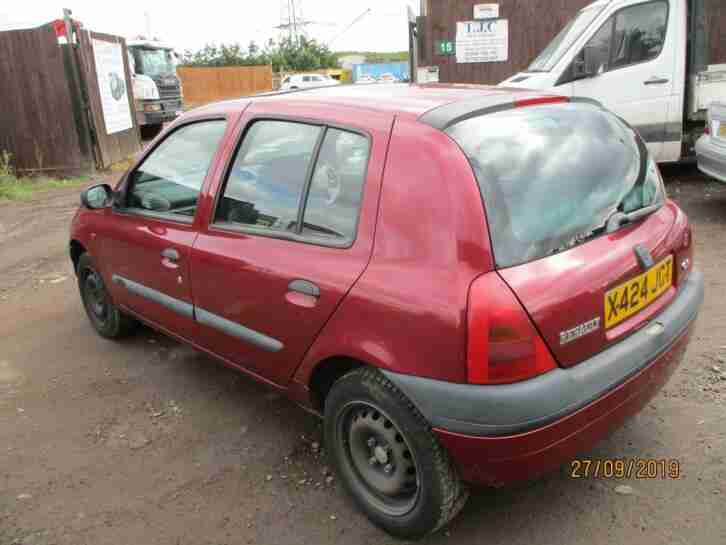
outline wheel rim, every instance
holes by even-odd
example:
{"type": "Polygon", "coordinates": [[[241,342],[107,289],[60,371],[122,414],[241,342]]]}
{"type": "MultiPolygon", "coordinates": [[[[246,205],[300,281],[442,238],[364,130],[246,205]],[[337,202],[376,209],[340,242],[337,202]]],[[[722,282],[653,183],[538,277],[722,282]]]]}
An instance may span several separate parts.
{"type": "Polygon", "coordinates": [[[420,492],[419,469],[415,456],[405,436],[386,413],[371,403],[355,401],[345,405],[338,421],[338,436],[343,444],[343,460],[349,473],[359,482],[361,490],[369,503],[387,515],[400,516],[407,514],[415,507],[420,492]]]}
{"type": "Polygon", "coordinates": [[[89,270],[85,276],[84,285],[84,291],[86,306],[92,318],[102,325],[106,322],[109,312],[109,301],[101,277],[94,270],[89,270]]]}

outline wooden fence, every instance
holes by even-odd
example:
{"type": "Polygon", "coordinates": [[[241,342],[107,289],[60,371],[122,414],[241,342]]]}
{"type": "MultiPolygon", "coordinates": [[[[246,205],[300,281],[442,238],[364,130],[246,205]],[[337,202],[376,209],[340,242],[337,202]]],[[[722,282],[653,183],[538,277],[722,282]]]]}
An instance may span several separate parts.
{"type": "MultiPolygon", "coordinates": [[[[456,22],[473,20],[473,7],[481,0],[427,0],[427,16],[423,18],[424,24],[419,54],[419,65],[439,65],[441,82],[451,82],[495,84],[526,68],[552,39],[579,10],[592,2],[592,0],[498,0],[500,16],[509,20],[509,60],[505,62],[481,63],[457,63],[455,56],[448,57],[437,55],[434,50],[436,42],[441,40],[456,41],[456,22]]],[[[726,62],[726,7],[726,0],[706,0],[707,26],[711,63],[726,62]]]]}
{"type": "Polygon", "coordinates": [[[125,41],[120,37],[98,34],[76,28],[72,44],[60,43],[53,23],[38,28],[0,32],[0,150],[12,153],[12,164],[19,174],[47,174],[70,176],[88,172],[96,168],[105,168],[140,151],[140,141],[132,99],[132,82],[129,70],[125,41]],[[112,132],[106,127],[98,75],[94,57],[94,39],[120,45],[124,72],[116,75],[124,84],[121,102],[128,106],[131,120],[131,128],[112,132]]]}
{"type": "Polygon", "coordinates": [[[89,149],[82,149],[74,113],[73,94],[67,76],[67,65],[64,59],[64,49],[60,47],[52,24],[32,29],[0,32],[0,150],[12,153],[12,163],[19,174],[40,173],[48,174],[59,173],[71,175],[79,174],[92,165],[92,156],[89,149]]]}
{"type": "Polygon", "coordinates": [[[185,107],[193,107],[221,100],[231,99],[272,90],[272,69],[270,65],[260,66],[201,67],[183,66],[177,70],[182,83],[185,107]]]}

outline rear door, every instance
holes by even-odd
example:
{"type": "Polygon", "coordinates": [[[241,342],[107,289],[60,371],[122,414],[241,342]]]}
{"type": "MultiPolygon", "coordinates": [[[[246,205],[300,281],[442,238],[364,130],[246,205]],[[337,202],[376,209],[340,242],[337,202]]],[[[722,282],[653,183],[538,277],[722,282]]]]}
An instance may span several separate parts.
{"type": "Polygon", "coordinates": [[[195,329],[192,304],[190,270],[190,252],[198,230],[195,221],[200,191],[217,154],[227,126],[226,119],[215,118],[197,121],[181,125],[162,140],[128,176],[122,203],[112,209],[112,221],[106,222],[103,232],[97,232],[100,261],[115,301],[157,325],[188,339],[193,338],[195,329]]]}
{"type": "Polygon", "coordinates": [[[244,119],[244,133],[222,185],[216,191],[216,207],[211,220],[195,241],[192,257],[192,276],[195,310],[203,345],[233,363],[281,385],[287,381],[322,327],[363,271],[371,253],[377,200],[390,122],[373,116],[369,128],[334,125],[309,120],[315,113],[315,107],[306,108],[307,120],[283,117],[267,118],[263,105],[254,105],[244,119]]]}

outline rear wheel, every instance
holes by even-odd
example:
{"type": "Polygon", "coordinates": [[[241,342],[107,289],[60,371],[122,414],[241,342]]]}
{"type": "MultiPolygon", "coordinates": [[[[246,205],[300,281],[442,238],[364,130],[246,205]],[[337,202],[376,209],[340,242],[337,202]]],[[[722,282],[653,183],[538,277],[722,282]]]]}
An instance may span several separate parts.
{"type": "Polygon", "coordinates": [[[85,252],[79,259],[77,269],[78,283],[81,296],[88,317],[95,330],[103,337],[112,339],[124,337],[131,333],[139,323],[134,319],[124,314],[113,304],[102,277],[95,267],[89,255],[85,252]]]}
{"type": "Polygon", "coordinates": [[[325,401],[325,433],[326,447],[344,485],[360,507],[373,522],[395,536],[405,538],[419,538],[438,529],[452,519],[464,505],[468,492],[459,479],[446,451],[441,446],[423,417],[405,396],[376,369],[362,368],[347,374],[335,383],[325,401]]]}

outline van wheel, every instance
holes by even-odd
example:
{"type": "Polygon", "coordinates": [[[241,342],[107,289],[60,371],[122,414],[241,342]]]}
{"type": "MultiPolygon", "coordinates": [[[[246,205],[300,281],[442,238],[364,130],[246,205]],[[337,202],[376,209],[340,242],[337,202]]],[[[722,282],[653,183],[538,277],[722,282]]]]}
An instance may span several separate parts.
{"type": "Polygon", "coordinates": [[[103,337],[111,339],[121,338],[130,334],[138,325],[137,321],[121,312],[113,303],[104,283],[101,275],[96,269],[89,255],[85,253],[78,259],[77,274],[80,293],[88,317],[95,330],[103,337]]]}
{"type": "Polygon", "coordinates": [[[450,521],[463,506],[468,496],[468,491],[460,481],[455,468],[425,419],[405,396],[376,369],[360,368],[344,376],[335,383],[325,401],[325,437],[326,447],[342,483],[371,521],[394,536],[402,538],[419,538],[437,530],[450,521]]]}

